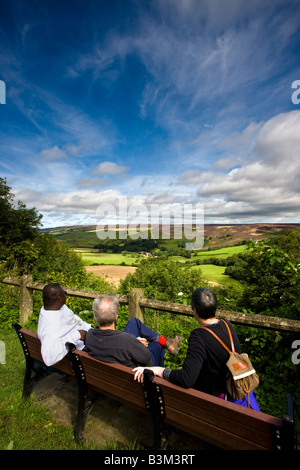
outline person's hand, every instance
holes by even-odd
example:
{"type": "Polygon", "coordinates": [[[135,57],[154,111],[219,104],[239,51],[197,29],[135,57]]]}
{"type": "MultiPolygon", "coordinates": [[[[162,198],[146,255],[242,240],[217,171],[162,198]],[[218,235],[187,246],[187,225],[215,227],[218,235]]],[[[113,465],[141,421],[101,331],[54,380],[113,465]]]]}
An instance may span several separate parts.
{"type": "Polygon", "coordinates": [[[145,367],[138,367],[134,369],[133,370],[134,373],[135,371],[134,380],[136,380],[141,383],[143,382],[143,374],[145,367]]]}
{"type": "Polygon", "coordinates": [[[146,347],[148,347],[148,342],[145,338],[139,337],[136,338],[146,347]]]}
{"type": "Polygon", "coordinates": [[[81,339],[84,343],[86,338],[86,333],[88,333],[84,330],[78,330],[80,334],[80,341],[81,339]]]}
{"type": "Polygon", "coordinates": [[[154,374],[159,377],[163,377],[163,372],[165,368],[163,367],[158,366],[148,367],[142,367],[140,366],[133,369],[133,372],[135,372],[134,379],[135,380],[142,383],[143,382],[144,370],[147,369],[153,371],[154,374]]]}

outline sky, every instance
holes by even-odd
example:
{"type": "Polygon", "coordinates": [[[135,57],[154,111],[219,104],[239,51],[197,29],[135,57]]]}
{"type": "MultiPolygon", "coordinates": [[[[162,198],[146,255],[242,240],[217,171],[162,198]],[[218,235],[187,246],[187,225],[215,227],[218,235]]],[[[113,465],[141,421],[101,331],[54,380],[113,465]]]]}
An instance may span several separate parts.
{"type": "Polygon", "coordinates": [[[44,228],[98,223],[99,209],[126,199],[128,206],[149,208],[153,205],[202,205],[205,223],[226,224],[267,223],[300,223],[300,1],[295,0],[30,0],[0,0],[0,82],[2,93],[0,108],[0,177],[5,178],[16,198],[43,215],[42,222],[44,228]]]}

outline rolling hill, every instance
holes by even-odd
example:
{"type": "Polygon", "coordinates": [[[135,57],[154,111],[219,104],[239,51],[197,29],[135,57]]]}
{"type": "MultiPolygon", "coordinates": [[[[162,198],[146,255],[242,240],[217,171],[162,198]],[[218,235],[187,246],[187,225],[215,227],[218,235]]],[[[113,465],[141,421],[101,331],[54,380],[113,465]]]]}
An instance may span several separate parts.
{"type": "MultiPolygon", "coordinates": [[[[218,247],[228,246],[232,246],[244,243],[249,240],[259,240],[282,234],[287,231],[294,228],[300,229],[300,224],[277,224],[257,223],[255,224],[205,224],[204,229],[204,238],[205,242],[204,249],[214,249],[218,247]]],[[[52,234],[57,240],[67,242],[70,246],[80,248],[92,248],[102,242],[97,236],[95,225],[78,225],[76,226],[65,226],[48,229],[43,229],[42,232],[46,232],[52,234]]],[[[178,240],[172,240],[172,236],[170,240],[164,240],[160,239],[158,243],[164,243],[181,242],[178,240]]],[[[107,243],[113,242],[113,240],[103,241],[107,243]]],[[[123,240],[118,242],[125,242],[123,240]]]]}

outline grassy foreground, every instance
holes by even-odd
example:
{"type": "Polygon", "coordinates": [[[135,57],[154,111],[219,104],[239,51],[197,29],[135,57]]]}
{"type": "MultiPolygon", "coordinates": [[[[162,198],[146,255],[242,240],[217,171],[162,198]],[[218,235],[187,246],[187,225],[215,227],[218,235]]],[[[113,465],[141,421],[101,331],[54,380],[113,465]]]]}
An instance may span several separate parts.
{"type": "Polygon", "coordinates": [[[64,427],[54,422],[53,417],[43,408],[39,405],[31,398],[25,402],[22,398],[22,393],[25,364],[25,360],[18,337],[14,331],[0,330],[0,340],[4,341],[6,352],[6,363],[0,365],[0,450],[73,450],[79,448],[73,441],[73,430],[64,427]]]}
{"type": "Polygon", "coordinates": [[[66,427],[56,422],[54,417],[34,399],[34,393],[26,402],[22,398],[23,381],[25,368],[25,361],[23,352],[18,338],[15,331],[9,331],[0,329],[0,338],[5,344],[6,353],[5,356],[5,364],[0,363],[0,450],[118,450],[117,444],[109,441],[104,448],[95,443],[88,443],[76,444],[73,439],[73,427],[66,427]]]}

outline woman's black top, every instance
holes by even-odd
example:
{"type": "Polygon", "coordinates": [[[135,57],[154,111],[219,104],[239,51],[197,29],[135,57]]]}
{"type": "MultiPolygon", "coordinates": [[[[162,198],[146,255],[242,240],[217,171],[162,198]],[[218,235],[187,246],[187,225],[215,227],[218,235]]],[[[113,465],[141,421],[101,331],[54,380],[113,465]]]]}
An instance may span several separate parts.
{"type": "MultiPolygon", "coordinates": [[[[163,377],[175,384],[187,388],[193,388],[215,396],[226,393],[226,380],[225,382],[227,368],[226,363],[230,355],[214,336],[204,329],[200,327],[192,331],[189,340],[187,354],[183,364],[182,368],[174,370],[169,369],[165,369],[163,377]]],[[[216,333],[231,351],[230,338],[226,326],[220,319],[217,323],[204,326],[216,333]]],[[[230,328],[235,346],[235,351],[240,353],[240,343],[233,327],[229,321],[226,321],[230,328]]]]}

